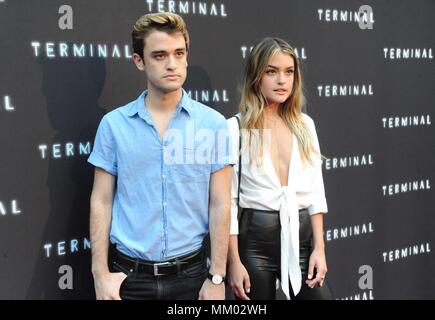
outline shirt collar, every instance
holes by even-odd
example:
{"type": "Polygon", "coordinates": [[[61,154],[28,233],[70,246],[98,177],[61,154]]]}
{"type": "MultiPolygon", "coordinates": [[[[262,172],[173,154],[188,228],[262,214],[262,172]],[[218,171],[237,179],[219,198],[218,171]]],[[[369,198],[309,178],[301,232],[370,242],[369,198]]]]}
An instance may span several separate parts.
{"type": "MultiPolygon", "coordinates": [[[[137,114],[142,117],[150,123],[151,118],[149,112],[145,106],[145,98],[148,92],[149,91],[145,90],[140,95],[134,103],[130,107],[128,111],[128,116],[132,117],[137,114]]],[[[176,114],[177,116],[181,110],[185,110],[189,116],[192,116],[193,111],[192,106],[191,100],[188,95],[186,91],[182,88],[182,97],[177,107],[176,114]]]]}

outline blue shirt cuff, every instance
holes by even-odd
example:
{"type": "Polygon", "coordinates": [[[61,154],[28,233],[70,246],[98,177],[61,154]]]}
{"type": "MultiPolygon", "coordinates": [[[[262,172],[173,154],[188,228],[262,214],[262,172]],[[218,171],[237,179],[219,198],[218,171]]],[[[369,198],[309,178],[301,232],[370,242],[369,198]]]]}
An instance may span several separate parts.
{"type": "Polygon", "coordinates": [[[95,152],[92,152],[87,161],[96,167],[100,168],[106,171],[114,176],[117,176],[117,171],[115,166],[102,158],[99,154],[94,151],[95,152]]]}

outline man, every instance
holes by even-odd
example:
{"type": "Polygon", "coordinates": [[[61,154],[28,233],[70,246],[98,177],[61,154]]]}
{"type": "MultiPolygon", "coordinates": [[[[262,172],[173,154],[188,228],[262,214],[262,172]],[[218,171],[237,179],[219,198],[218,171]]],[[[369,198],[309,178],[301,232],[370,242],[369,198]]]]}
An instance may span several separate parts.
{"type": "Polygon", "coordinates": [[[92,153],[88,161],[95,166],[94,184],[91,199],[90,232],[92,251],[92,269],[97,299],[224,299],[227,249],[228,245],[232,157],[228,146],[229,136],[225,118],[216,111],[189,98],[182,86],[186,78],[189,38],[184,21],[180,16],[169,12],[143,15],[135,24],[132,34],[134,54],[133,59],[137,68],[146,73],[148,90],[143,92],[138,99],[105,115],[99,125],[92,153]],[[202,241],[210,231],[211,263],[208,271],[202,241]]]}

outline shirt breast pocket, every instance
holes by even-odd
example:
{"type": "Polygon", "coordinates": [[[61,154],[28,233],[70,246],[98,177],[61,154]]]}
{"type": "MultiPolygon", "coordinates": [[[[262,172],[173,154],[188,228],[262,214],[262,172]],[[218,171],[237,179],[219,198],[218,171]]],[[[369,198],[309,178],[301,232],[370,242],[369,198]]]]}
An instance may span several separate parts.
{"type": "Polygon", "coordinates": [[[172,182],[179,183],[190,183],[207,182],[209,178],[210,172],[210,164],[203,158],[199,158],[196,153],[196,149],[192,148],[183,148],[183,153],[184,159],[178,163],[171,164],[171,177],[172,182]]]}

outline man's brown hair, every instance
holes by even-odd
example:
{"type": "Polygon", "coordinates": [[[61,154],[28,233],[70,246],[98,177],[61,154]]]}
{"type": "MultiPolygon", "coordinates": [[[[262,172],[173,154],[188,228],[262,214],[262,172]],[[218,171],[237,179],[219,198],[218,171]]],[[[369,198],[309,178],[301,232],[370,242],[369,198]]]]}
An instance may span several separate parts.
{"type": "Polygon", "coordinates": [[[190,49],[189,48],[189,37],[185,22],[184,21],[181,16],[173,13],[164,12],[162,13],[154,13],[146,14],[142,16],[138,19],[133,27],[132,38],[133,52],[139,55],[143,60],[143,52],[145,44],[145,39],[151,31],[156,30],[165,32],[169,34],[180,33],[182,34],[185,40],[186,46],[186,50],[190,49]]]}

